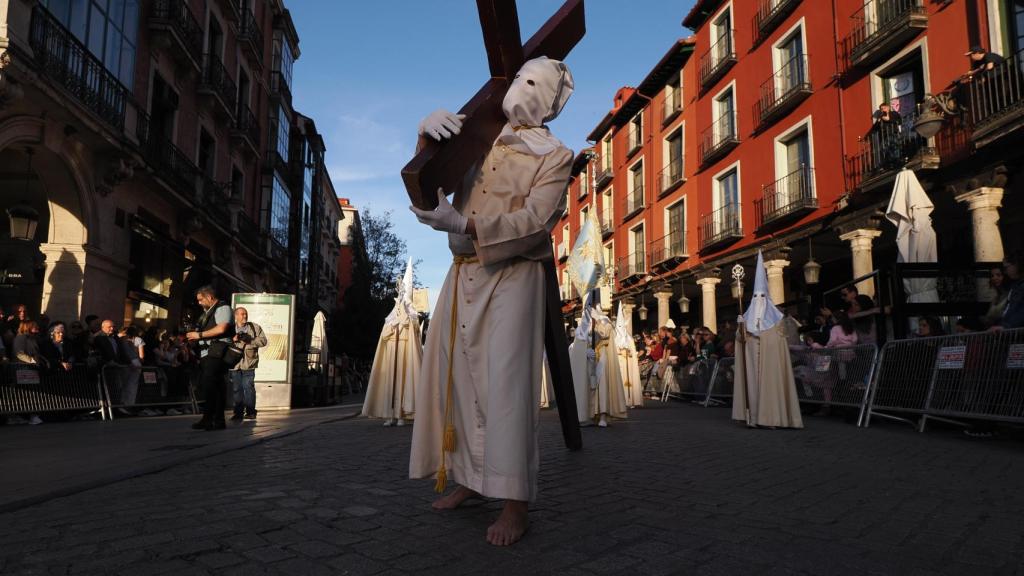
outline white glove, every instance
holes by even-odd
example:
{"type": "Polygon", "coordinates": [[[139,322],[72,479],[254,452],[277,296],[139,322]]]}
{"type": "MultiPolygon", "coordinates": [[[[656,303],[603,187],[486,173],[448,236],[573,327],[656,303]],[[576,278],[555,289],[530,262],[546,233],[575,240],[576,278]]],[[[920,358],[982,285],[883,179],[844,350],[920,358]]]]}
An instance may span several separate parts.
{"type": "Polygon", "coordinates": [[[588,360],[593,361],[596,359],[596,354],[595,350],[591,349],[587,349],[587,356],[588,360]]]}
{"type": "Polygon", "coordinates": [[[449,138],[460,133],[462,122],[466,116],[465,114],[454,114],[443,109],[438,109],[430,114],[420,122],[417,133],[421,136],[429,136],[438,141],[449,138]]]}
{"type": "Polygon", "coordinates": [[[438,206],[432,211],[422,210],[410,205],[410,210],[415,214],[420,223],[428,225],[436,230],[446,232],[458,234],[464,234],[468,224],[468,219],[455,210],[445,196],[443,189],[438,188],[438,206]]]}

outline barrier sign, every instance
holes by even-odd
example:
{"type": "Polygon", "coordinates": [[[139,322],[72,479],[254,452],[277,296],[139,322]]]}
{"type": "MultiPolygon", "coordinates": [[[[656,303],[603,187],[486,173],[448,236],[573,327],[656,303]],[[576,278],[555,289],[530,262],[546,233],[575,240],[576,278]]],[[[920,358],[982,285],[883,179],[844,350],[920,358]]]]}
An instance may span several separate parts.
{"type": "Polygon", "coordinates": [[[937,365],[937,369],[941,370],[952,369],[962,369],[964,365],[964,361],[966,353],[966,345],[953,346],[943,347],[939,349],[937,365]]]}
{"type": "Polygon", "coordinates": [[[40,372],[33,369],[17,369],[15,375],[16,383],[19,385],[40,385],[40,372]]]}
{"type": "Polygon", "coordinates": [[[143,371],[143,382],[146,384],[157,384],[157,374],[152,371],[143,371]]]}
{"type": "Polygon", "coordinates": [[[816,357],[814,363],[816,372],[823,373],[828,372],[830,367],[832,358],[829,356],[822,355],[816,357]]]}
{"type": "Polygon", "coordinates": [[[1024,344],[1014,344],[1009,346],[1007,354],[1006,369],[1024,369],[1024,344]]]}

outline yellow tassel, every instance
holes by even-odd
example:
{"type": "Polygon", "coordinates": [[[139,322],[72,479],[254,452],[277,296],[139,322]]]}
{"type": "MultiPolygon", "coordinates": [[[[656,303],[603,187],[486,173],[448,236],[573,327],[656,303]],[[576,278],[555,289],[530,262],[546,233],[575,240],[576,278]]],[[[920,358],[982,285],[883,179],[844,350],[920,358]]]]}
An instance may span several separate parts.
{"type": "Polygon", "coordinates": [[[445,491],[447,482],[447,473],[444,464],[442,464],[436,475],[436,479],[435,490],[438,493],[442,493],[445,491]]]}
{"type": "Polygon", "coordinates": [[[444,452],[453,453],[456,447],[456,432],[453,424],[450,423],[445,425],[442,448],[444,452]]]}

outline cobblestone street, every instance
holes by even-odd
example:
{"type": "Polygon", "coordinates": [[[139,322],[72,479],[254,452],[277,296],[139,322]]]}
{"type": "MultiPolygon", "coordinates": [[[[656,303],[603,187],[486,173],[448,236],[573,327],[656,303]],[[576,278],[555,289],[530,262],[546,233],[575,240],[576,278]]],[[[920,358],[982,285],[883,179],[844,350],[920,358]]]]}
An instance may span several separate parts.
{"type": "Polygon", "coordinates": [[[726,410],[653,403],[606,429],[584,429],[585,451],[572,454],[563,449],[554,412],[543,415],[540,498],[531,509],[532,526],[522,543],[504,550],[486,545],[483,533],[500,508],[494,501],[447,513],[431,512],[432,482],[405,479],[411,428],[382,428],[378,422],[355,420],[324,422],[297,433],[0,515],[0,573],[7,574],[432,574],[768,574],[1024,575],[1024,494],[1024,457],[1018,440],[973,441],[941,430],[923,435],[893,423],[863,430],[836,419],[808,418],[806,431],[747,430],[729,423],[726,410]]]}

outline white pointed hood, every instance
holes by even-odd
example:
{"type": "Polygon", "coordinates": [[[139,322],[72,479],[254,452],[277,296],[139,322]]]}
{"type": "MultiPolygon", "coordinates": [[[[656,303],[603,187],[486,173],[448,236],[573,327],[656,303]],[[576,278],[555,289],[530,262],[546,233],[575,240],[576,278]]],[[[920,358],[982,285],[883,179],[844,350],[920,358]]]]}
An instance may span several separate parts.
{"type": "Polygon", "coordinates": [[[508,120],[496,141],[507,145],[520,152],[540,157],[564,145],[551,134],[545,124],[557,117],[574,89],[573,77],[564,63],[542,56],[525,62],[512,82],[503,101],[503,110],[508,120]]]}
{"type": "Polygon", "coordinates": [[[626,321],[626,317],[623,311],[623,305],[620,304],[617,312],[615,324],[616,346],[621,349],[631,348],[633,343],[632,338],[627,328],[626,321]]]}
{"type": "Polygon", "coordinates": [[[772,301],[768,287],[766,271],[762,254],[759,250],[755,269],[755,278],[752,298],[746,311],[743,316],[747,331],[758,337],[761,333],[769,330],[782,320],[784,316],[772,301]]]}

